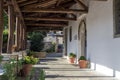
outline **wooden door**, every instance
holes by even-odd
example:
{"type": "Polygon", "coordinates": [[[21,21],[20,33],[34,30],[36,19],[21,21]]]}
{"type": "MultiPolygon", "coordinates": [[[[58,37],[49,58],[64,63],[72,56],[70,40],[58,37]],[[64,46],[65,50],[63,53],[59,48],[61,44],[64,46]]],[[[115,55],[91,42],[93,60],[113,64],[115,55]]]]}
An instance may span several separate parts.
{"type": "Polygon", "coordinates": [[[78,30],[79,35],[77,36],[79,36],[80,46],[81,50],[80,48],[81,51],[81,55],[83,56],[86,56],[86,51],[87,47],[86,42],[86,21],[84,20],[83,19],[80,23],[79,28],[79,32],[78,30]]]}

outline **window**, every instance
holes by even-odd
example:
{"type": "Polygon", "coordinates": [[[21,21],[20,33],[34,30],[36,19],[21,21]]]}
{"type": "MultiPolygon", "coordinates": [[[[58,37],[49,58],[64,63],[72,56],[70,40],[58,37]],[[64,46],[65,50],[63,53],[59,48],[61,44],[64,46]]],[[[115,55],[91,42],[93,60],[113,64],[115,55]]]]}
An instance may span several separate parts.
{"type": "Polygon", "coordinates": [[[120,37],[120,0],[114,0],[114,6],[113,4],[114,8],[114,37],[120,37]]]}
{"type": "Polygon", "coordinates": [[[70,26],[69,35],[69,39],[71,43],[72,40],[72,26],[70,26]]]}

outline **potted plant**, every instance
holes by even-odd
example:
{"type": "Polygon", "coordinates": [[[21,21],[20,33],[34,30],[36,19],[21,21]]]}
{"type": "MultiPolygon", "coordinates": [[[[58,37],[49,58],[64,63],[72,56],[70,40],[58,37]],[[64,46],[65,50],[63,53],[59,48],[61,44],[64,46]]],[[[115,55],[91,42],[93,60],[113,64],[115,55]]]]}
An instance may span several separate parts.
{"type": "Polygon", "coordinates": [[[38,58],[34,58],[33,56],[25,56],[22,60],[23,67],[22,68],[20,71],[20,75],[23,76],[27,76],[31,70],[32,69],[32,65],[36,64],[38,62],[38,58]]]}
{"type": "Polygon", "coordinates": [[[74,63],[76,56],[76,54],[72,53],[70,53],[69,56],[70,63],[74,63]]]}
{"type": "Polygon", "coordinates": [[[82,68],[87,68],[87,61],[85,57],[86,56],[80,56],[79,61],[79,67],[82,68]]]}

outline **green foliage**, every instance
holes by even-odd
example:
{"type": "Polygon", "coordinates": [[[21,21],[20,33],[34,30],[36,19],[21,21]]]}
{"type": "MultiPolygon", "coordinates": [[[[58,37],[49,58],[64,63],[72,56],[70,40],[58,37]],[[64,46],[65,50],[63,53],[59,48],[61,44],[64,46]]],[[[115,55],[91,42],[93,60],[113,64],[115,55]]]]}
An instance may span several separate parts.
{"type": "Polygon", "coordinates": [[[7,30],[8,26],[8,17],[6,13],[4,13],[4,25],[3,38],[3,52],[5,53],[7,48],[7,44],[8,36],[8,28],[7,30]]]}
{"type": "Polygon", "coordinates": [[[4,22],[5,30],[8,26],[8,17],[6,13],[4,13],[4,22]]]}
{"type": "Polygon", "coordinates": [[[44,70],[40,70],[40,76],[39,80],[45,80],[45,74],[44,70]]]}
{"type": "Polygon", "coordinates": [[[56,44],[52,44],[50,48],[45,50],[48,54],[49,53],[55,52],[55,48],[56,44]]]}
{"type": "Polygon", "coordinates": [[[5,29],[3,32],[3,43],[7,43],[8,37],[8,29],[5,29]]]}
{"type": "Polygon", "coordinates": [[[36,64],[38,62],[38,58],[34,58],[33,56],[25,56],[22,60],[23,64],[36,64]]]}
{"type": "Polygon", "coordinates": [[[4,64],[3,69],[4,67],[4,73],[2,77],[1,76],[2,80],[16,80],[16,74],[15,76],[16,70],[16,65],[17,67],[16,62],[14,59],[11,59],[9,63],[4,64]]]}
{"type": "Polygon", "coordinates": [[[76,56],[76,54],[72,53],[70,53],[69,56],[71,58],[75,58],[76,56]]]}
{"type": "Polygon", "coordinates": [[[85,60],[87,59],[83,56],[80,56],[79,60],[85,60]]]}
{"type": "Polygon", "coordinates": [[[33,56],[35,52],[33,51],[27,50],[26,53],[27,51],[27,56],[33,56]]]}
{"type": "Polygon", "coordinates": [[[1,56],[0,54],[0,64],[3,58],[2,54],[1,56]]]}
{"type": "Polygon", "coordinates": [[[7,48],[7,44],[8,36],[8,29],[5,29],[3,32],[3,52],[5,53],[7,48]]]}
{"type": "Polygon", "coordinates": [[[33,33],[29,33],[28,38],[29,39],[31,40],[31,46],[30,50],[33,51],[37,51],[37,52],[41,51],[44,47],[43,39],[44,37],[42,33],[40,32],[31,32],[33,33]]]}

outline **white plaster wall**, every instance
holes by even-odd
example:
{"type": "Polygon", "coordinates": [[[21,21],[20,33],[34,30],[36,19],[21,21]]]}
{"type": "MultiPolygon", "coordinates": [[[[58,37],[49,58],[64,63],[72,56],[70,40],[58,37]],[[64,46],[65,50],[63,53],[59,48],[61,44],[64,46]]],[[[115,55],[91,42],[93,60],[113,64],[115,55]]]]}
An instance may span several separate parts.
{"type": "MultiPolygon", "coordinates": [[[[91,0],[89,6],[89,11],[86,17],[87,21],[87,53],[87,57],[91,62],[92,63],[91,68],[96,69],[96,70],[106,74],[108,75],[117,76],[115,77],[120,77],[120,58],[120,38],[114,38],[113,35],[113,0],[101,1],[93,1],[91,0]]],[[[77,21],[69,22],[68,31],[68,46],[67,48],[68,56],[70,52],[72,52],[76,53],[78,57],[76,58],[79,58],[80,54],[80,47],[79,42],[77,37],[77,40],[74,40],[74,36],[77,35],[78,37],[78,28],[80,21],[83,17],[78,14],[77,13],[78,18],[77,21]],[[69,27],[72,26],[72,40],[70,43],[69,38],[69,27]]],[[[74,8],[79,7],[75,5],[71,8],[74,8]]]]}
{"type": "MultiPolygon", "coordinates": [[[[74,53],[77,55],[76,64],[81,54],[80,52],[81,52],[80,48],[81,49],[80,45],[80,41],[78,39],[78,30],[80,22],[86,15],[87,14],[79,15],[81,14],[76,14],[77,16],[77,20],[75,21],[71,21],[69,22],[69,26],[67,27],[68,29],[68,43],[67,41],[68,46],[67,49],[68,55],[69,57],[69,53],[73,52],[74,53]],[[69,36],[70,26],[72,26],[72,41],[70,42],[69,40],[69,36]],[[77,36],[77,39],[75,39],[75,36],[77,36]]],[[[74,10],[74,8],[77,9],[75,8],[79,9],[80,6],[77,4],[72,7],[74,10]]]]}
{"type": "MultiPolygon", "coordinates": [[[[85,18],[84,17],[87,15],[85,14],[81,14],[83,15],[77,14],[76,13],[77,17],[77,20],[75,21],[69,21],[69,26],[67,27],[68,29],[68,40],[67,45],[68,43],[67,48],[67,53],[68,51],[67,55],[69,56],[69,53],[73,52],[74,53],[77,55],[76,62],[77,63],[79,58],[81,54],[81,50],[80,41],[78,39],[78,31],[79,25],[81,20],[85,18]],[[69,36],[70,26],[72,26],[72,40],[70,43],[69,39],[69,36]],[[77,36],[77,39],[75,39],[75,36],[77,36]]],[[[75,9],[73,8],[77,9],[81,9],[80,8],[79,4],[75,4],[77,5],[74,5],[70,8],[75,9]]]]}
{"type": "Polygon", "coordinates": [[[75,22],[70,22],[68,28],[68,43],[67,47],[68,45],[67,49],[68,55],[69,57],[69,53],[73,52],[74,53],[77,55],[78,51],[77,52],[78,48],[77,43],[78,41],[74,39],[74,36],[77,35],[78,37],[78,34],[76,33],[78,29],[77,25],[78,25],[77,21],[73,21],[75,22]],[[70,26],[72,26],[72,39],[70,43],[69,36],[70,26]]]}
{"type": "Polygon", "coordinates": [[[91,61],[93,64],[97,64],[95,66],[96,70],[100,71],[100,70],[102,71],[103,69],[103,72],[108,74],[110,73],[106,71],[111,69],[111,73],[116,76],[118,74],[116,73],[115,75],[115,71],[120,71],[120,61],[119,63],[120,59],[120,38],[113,38],[113,0],[109,0],[107,1],[91,1],[89,6],[90,6],[88,15],[87,16],[87,53],[88,57],[91,61]]]}

